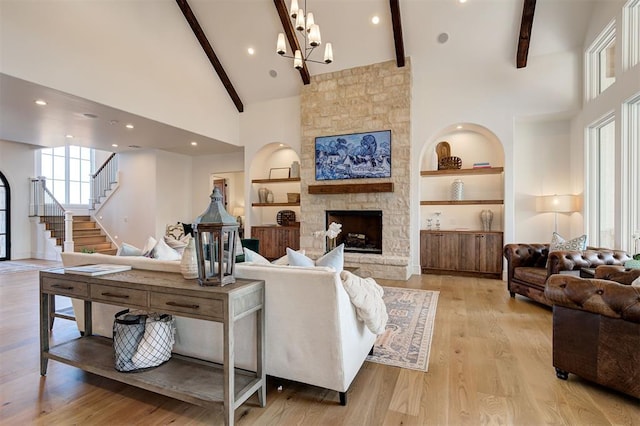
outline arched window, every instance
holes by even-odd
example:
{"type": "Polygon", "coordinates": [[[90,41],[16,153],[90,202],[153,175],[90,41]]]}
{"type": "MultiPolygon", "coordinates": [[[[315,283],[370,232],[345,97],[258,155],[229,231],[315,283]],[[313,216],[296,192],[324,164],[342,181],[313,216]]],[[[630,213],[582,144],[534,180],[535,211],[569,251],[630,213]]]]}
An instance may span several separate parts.
{"type": "Polygon", "coordinates": [[[4,175],[0,171],[0,261],[6,260],[10,260],[10,190],[8,182],[4,175]]]}

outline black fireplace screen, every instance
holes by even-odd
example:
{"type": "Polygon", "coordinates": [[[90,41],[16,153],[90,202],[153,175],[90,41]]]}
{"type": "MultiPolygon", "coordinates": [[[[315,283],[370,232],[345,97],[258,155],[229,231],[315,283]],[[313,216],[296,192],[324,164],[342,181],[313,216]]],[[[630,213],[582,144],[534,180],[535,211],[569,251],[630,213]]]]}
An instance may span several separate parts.
{"type": "Polygon", "coordinates": [[[382,211],[378,210],[336,210],[332,211],[326,211],[326,221],[327,229],[331,222],[342,223],[342,231],[337,238],[337,245],[345,243],[345,252],[354,252],[378,254],[382,254],[382,211]]]}

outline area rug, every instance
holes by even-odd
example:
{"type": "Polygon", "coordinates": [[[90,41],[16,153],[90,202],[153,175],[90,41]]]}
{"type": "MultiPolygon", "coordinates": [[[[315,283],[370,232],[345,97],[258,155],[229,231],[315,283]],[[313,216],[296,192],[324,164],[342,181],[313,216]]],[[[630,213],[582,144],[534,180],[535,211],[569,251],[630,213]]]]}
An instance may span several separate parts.
{"type": "Polygon", "coordinates": [[[373,354],[367,357],[368,361],[415,370],[427,371],[437,303],[440,292],[414,289],[390,287],[383,287],[384,291],[383,298],[389,315],[389,319],[384,333],[378,337],[375,343],[373,354]]]}
{"type": "Polygon", "coordinates": [[[29,261],[2,261],[0,264],[0,274],[6,274],[13,273],[30,271],[46,269],[52,268],[60,265],[60,262],[50,262],[47,264],[29,263],[29,261]]]}

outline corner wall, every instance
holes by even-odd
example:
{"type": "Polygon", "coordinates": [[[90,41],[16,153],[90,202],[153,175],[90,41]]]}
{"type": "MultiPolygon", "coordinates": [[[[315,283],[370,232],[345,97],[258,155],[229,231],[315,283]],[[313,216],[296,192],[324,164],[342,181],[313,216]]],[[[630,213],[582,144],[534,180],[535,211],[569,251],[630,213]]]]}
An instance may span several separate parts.
{"type": "Polygon", "coordinates": [[[319,257],[324,251],[324,240],[313,237],[313,232],[326,229],[325,210],[383,210],[383,255],[345,253],[345,265],[360,267],[360,275],[386,279],[407,279],[410,275],[411,237],[410,209],[411,141],[411,63],[408,58],[405,68],[397,68],[395,60],[311,77],[311,84],[303,87],[301,97],[301,232],[300,245],[310,256],[319,257]],[[368,193],[325,195],[310,195],[308,189],[310,184],[315,184],[315,137],[364,132],[391,129],[392,169],[390,179],[371,179],[327,182],[322,180],[322,184],[338,184],[394,182],[394,193],[368,193]]]}

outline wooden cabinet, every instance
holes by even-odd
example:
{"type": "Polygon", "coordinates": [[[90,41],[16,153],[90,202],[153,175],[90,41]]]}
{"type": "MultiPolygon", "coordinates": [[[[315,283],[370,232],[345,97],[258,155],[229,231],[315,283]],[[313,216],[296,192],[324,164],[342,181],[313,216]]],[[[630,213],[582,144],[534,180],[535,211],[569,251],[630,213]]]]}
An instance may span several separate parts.
{"type": "Polygon", "coordinates": [[[296,226],[275,226],[253,226],[251,229],[251,237],[259,240],[259,253],[264,257],[271,260],[276,259],[286,254],[286,247],[296,250],[300,249],[300,228],[296,226]]]}
{"type": "Polygon", "coordinates": [[[423,273],[434,273],[482,276],[500,278],[502,273],[502,232],[464,231],[431,231],[421,230],[421,268],[423,273]]]}

